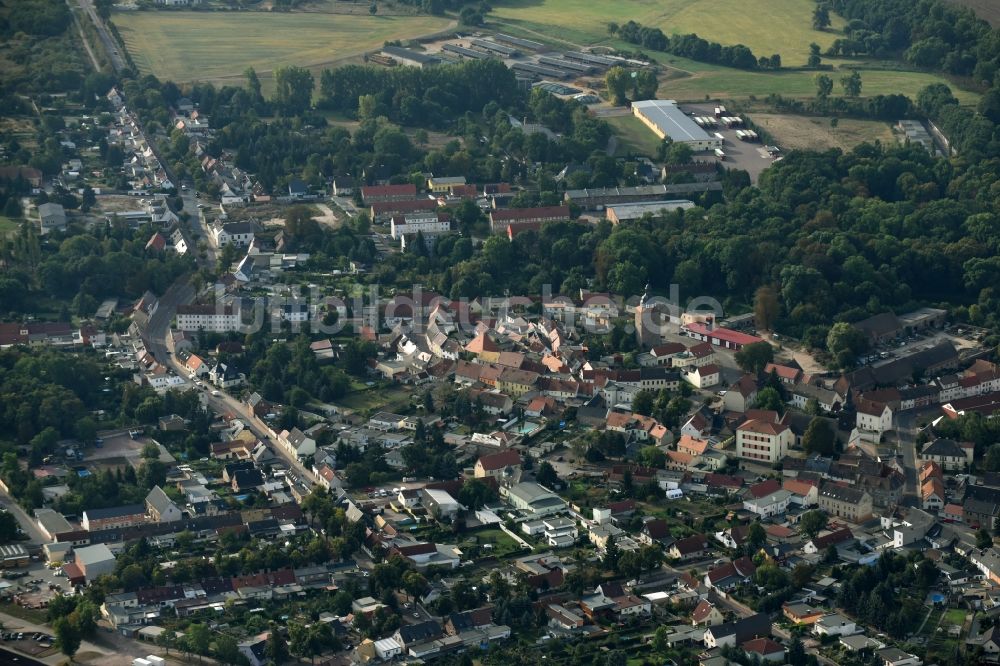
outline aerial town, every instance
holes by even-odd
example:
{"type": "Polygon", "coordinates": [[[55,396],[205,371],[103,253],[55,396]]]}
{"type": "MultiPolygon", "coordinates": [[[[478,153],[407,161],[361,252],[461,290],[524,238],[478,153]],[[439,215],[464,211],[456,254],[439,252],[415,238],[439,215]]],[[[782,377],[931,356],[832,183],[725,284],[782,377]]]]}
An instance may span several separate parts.
{"type": "Polygon", "coordinates": [[[229,664],[235,666],[422,664],[491,666],[527,660],[570,666],[942,666],[1000,663],[1000,41],[998,9],[974,0],[750,0],[733,8],[698,0],[617,3],[409,0],[19,0],[0,5],[0,494],[0,666],[229,664]]]}

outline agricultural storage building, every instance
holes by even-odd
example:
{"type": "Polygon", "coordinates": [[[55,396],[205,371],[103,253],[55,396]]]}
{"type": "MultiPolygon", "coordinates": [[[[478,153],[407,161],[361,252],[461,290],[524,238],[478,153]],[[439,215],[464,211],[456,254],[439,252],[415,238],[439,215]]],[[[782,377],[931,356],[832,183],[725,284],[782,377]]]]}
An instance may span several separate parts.
{"type": "Polygon", "coordinates": [[[640,219],[646,214],[658,215],[675,210],[692,208],[695,204],[688,200],[671,200],[669,201],[650,201],[608,206],[606,210],[606,217],[611,223],[616,225],[622,222],[640,219]]]}
{"type": "Polygon", "coordinates": [[[679,109],[675,101],[671,100],[647,100],[634,102],[632,106],[633,114],[651,129],[661,139],[670,139],[674,142],[687,144],[695,151],[713,150],[721,147],[722,143],[721,139],[710,135],[679,109]]]}
{"type": "Polygon", "coordinates": [[[436,65],[441,62],[439,58],[423,53],[400,47],[392,46],[384,46],[381,51],[382,55],[393,58],[402,64],[408,66],[414,66],[420,68],[436,65]]]}

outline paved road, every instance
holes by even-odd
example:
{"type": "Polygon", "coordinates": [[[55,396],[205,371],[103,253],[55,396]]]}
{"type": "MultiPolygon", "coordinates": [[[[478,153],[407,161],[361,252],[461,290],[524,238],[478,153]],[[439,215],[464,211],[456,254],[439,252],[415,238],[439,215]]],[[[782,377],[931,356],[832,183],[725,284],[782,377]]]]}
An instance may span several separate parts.
{"type": "MultiPolygon", "coordinates": [[[[192,302],[195,296],[194,290],[189,283],[179,280],[167,290],[159,300],[158,308],[151,318],[143,334],[143,340],[147,349],[152,352],[156,359],[169,367],[180,377],[187,377],[187,373],[179,361],[167,353],[166,337],[169,333],[170,325],[178,305],[192,302]]],[[[316,476],[301,463],[270,439],[267,432],[252,422],[248,422],[251,431],[268,445],[278,456],[282,458],[297,475],[310,486],[317,484],[316,476]]],[[[205,403],[215,414],[222,416],[234,416],[243,414],[243,406],[239,400],[223,391],[218,391],[219,395],[213,395],[213,389],[207,388],[202,390],[205,403]]]]}
{"type": "Polygon", "coordinates": [[[29,538],[31,544],[39,545],[49,542],[42,533],[37,524],[11,496],[5,492],[0,491],[0,506],[11,513],[19,523],[22,529],[29,538]]]}
{"type": "Polygon", "coordinates": [[[115,72],[120,72],[128,67],[128,66],[119,50],[118,44],[111,35],[105,23],[98,15],[94,7],[92,0],[79,0],[79,4],[82,10],[88,15],[95,26],[99,37],[109,57],[115,72]]]}

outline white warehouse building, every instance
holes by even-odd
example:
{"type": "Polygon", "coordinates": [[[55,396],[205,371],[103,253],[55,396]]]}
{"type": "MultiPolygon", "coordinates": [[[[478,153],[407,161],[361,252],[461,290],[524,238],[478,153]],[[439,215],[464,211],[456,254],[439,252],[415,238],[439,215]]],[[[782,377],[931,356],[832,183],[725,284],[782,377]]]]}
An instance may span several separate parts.
{"type": "Polygon", "coordinates": [[[694,151],[706,151],[721,148],[722,140],[709,134],[699,126],[679,108],[674,100],[646,100],[632,103],[633,114],[652,130],[659,138],[664,139],[668,138],[674,142],[688,144],[694,151]]]}

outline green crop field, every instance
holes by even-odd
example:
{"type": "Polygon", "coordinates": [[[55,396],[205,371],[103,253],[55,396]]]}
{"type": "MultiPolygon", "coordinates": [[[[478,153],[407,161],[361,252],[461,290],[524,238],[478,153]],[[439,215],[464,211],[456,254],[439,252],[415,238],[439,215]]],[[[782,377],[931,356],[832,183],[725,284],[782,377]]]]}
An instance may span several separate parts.
{"type": "MultiPolygon", "coordinates": [[[[777,94],[788,97],[812,97],[816,94],[815,71],[790,69],[778,71],[747,71],[699,63],[658,53],[658,61],[670,68],[658,91],[658,97],[690,101],[704,100],[707,96],[711,98],[746,98],[752,96],[763,98],[770,94],[777,94]]],[[[915,99],[920,89],[932,83],[943,83],[949,86],[962,104],[975,104],[979,98],[979,94],[960,89],[944,76],[932,73],[879,68],[866,68],[865,63],[858,63],[857,68],[862,77],[862,96],[899,93],[915,99]]],[[[849,72],[840,68],[824,72],[834,80],[834,97],[843,93],[838,80],[849,72]]]]}
{"type": "Polygon", "coordinates": [[[356,14],[231,12],[118,12],[113,18],[132,57],[143,72],[174,81],[220,81],[241,77],[246,68],[252,66],[262,75],[282,66],[293,65],[314,67],[358,56],[364,52],[381,46],[385,41],[410,39],[442,30],[450,24],[447,19],[429,16],[403,16],[356,14]]]}
{"type": "MultiPolygon", "coordinates": [[[[534,31],[547,39],[560,39],[583,45],[602,43],[608,39],[607,26],[609,22],[623,23],[630,19],[651,27],[660,27],[668,36],[675,34],[697,33],[701,37],[727,45],[741,43],[747,46],[758,55],[780,53],[786,64],[805,64],[810,42],[816,42],[825,48],[839,36],[835,31],[818,32],[811,28],[811,16],[815,3],[811,0],[623,0],[617,2],[595,2],[591,0],[503,0],[494,4],[490,19],[491,23],[505,23],[521,28],[520,32],[534,31]]],[[[833,17],[835,30],[843,24],[839,17],[833,17]]]]}

